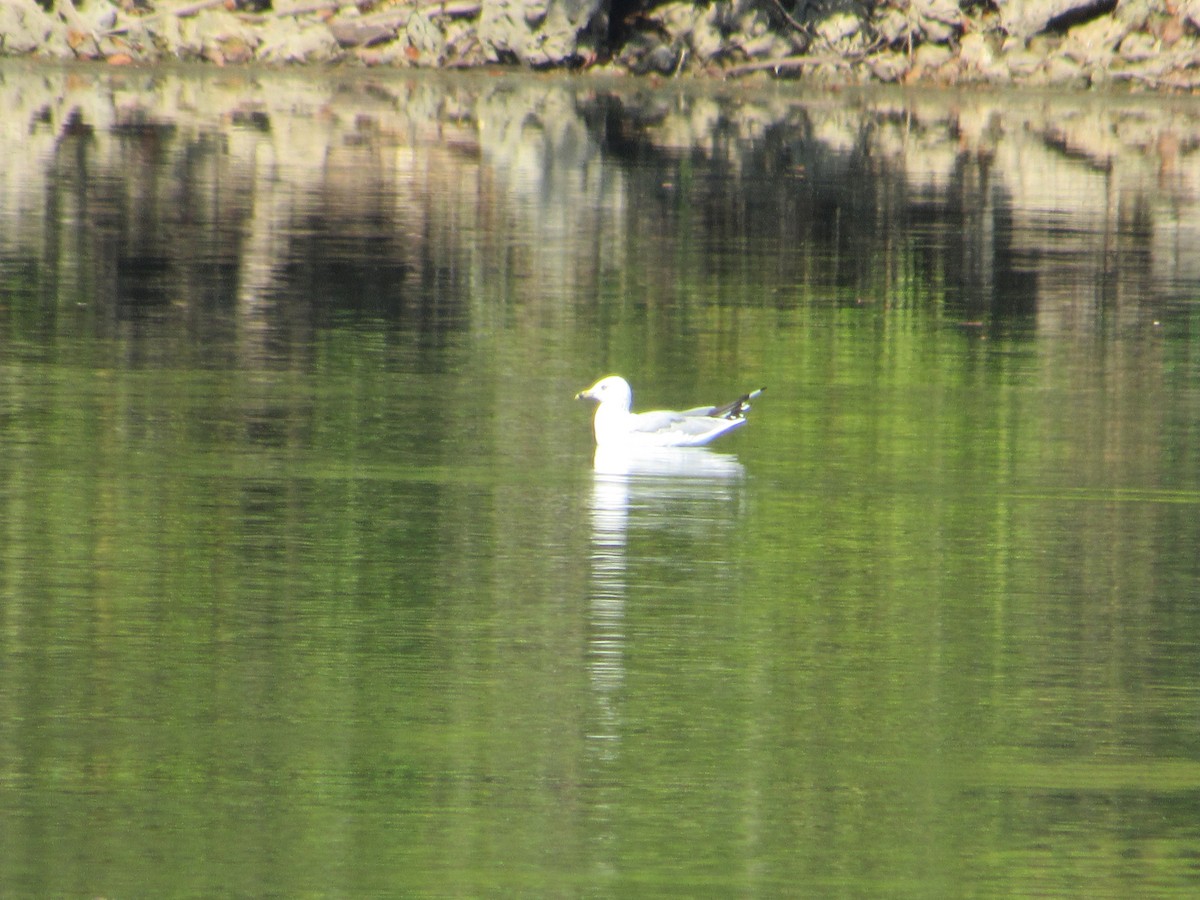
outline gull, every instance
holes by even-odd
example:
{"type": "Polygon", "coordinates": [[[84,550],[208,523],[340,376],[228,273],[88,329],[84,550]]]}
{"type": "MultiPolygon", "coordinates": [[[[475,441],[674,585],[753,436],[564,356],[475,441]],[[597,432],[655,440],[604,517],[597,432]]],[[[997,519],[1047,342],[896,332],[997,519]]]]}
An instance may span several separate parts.
{"type": "Polygon", "coordinates": [[[618,375],[611,375],[601,379],[589,388],[577,394],[575,399],[589,399],[599,402],[592,422],[597,447],[684,447],[705,445],[719,436],[745,424],[750,401],[760,395],[765,388],[752,391],[725,405],[699,407],[681,411],[660,410],[641,413],[631,413],[632,391],[627,381],[618,375]]]}

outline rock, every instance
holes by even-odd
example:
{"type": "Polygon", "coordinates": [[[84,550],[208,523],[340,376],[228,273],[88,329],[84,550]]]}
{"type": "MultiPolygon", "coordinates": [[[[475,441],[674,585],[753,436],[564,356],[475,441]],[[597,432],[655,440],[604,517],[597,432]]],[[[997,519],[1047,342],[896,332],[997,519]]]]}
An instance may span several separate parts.
{"type": "Polygon", "coordinates": [[[919,42],[921,35],[921,31],[914,17],[894,6],[889,5],[882,8],[872,23],[874,30],[885,43],[890,46],[913,45],[919,42]]]}
{"type": "MultiPolygon", "coordinates": [[[[106,0],[90,0],[87,5],[79,9],[81,19],[97,34],[101,34],[111,29],[117,21],[118,11],[114,5],[106,0]]],[[[78,8],[81,4],[76,4],[78,8]]]]}
{"type": "Polygon", "coordinates": [[[785,55],[786,51],[780,52],[778,48],[778,39],[774,34],[768,33],[741,42],[737,45],[748,59],[772,59],[785,55]]]}
{"type": "Polygon", "coordinates": [[[180,51],[182,37],[180,19],[175,16],[167,16],[129,33],[130,37],[136,36],[148,39],[152,47],[156,48],[164,54],[178,59],[184,58],[180,51]]]}
{"type": "Polygon", "coordinates": [[[1006,79],[1009,73],[1006,63],[999,55],[987,36],[980,32],[972,32],[963,36],[959,50],[959,60],[967,77],[976,78],[980,76],[989,81],[1001,81],[1006,79]]]}
{"type": "Polygon", "coordinates": [[[909,71],[911,66],[907,55],[900,52],[892,51],[879,54],[872,57],[867,61],[867,66],[874,77],[883,82],[888,83],[901,80],[909,71]]]}
{"type": "Polygon", "coordinates": [[[923,20],[920,24],[920,31],[923,35],[925,40],[935,43],[949,43],[957,33],[957,29],[936,20],[923,20]]]}
{"type": "Polygon", "coordinates": [[[913,63],[927,70],[935,70],[947,64],[954,54],[950,51],[950,47],[943,47],[938,44],[924,43],[913,52],[913,63]]]}
{"type": "MultiPolygon", "coordinates": [[[[702,61],[710,61],[721,54],[725,46],[725,26],[726,10],[722,8],[722,4],[711,4],[695,21],[689,39],[694,54],[702,61]]],[[[694,4],[688,3],[687,6],[695,8],[694,4]]]]}
{"type": "Polygon", "coordinates": [[[1121,41],[1117,51],[1123,60],[1130,62],[1140,62],[1154,58],[1158,52],[1157,42],[1151,35],[1140,32],[1135,32],[1128,35],[1121,41]]]}
{"type": "Polygon", "coordinates": [[[859,17],[849,12],[835,12],[817,22],[814,29],[816,36],[832,48],[843,50],[849,49],[857,37],[861,43],[861,22],[859,17]]]}
{"type": "Polygon", "coordinates": [[[224,14],[213,11],[204,11],[195,16],[183,19],[171,15],[165,18],[176,20],[178,28],[173,41],[172,54],[182,59],[199,59],[205,57],[205,44],[221,36],[223,26],[227,18],[224,14]]]}
{"type": "MultiPolygon", "coordinates": [[[[487,50],[478,41],[473,21],[453,20],[443,26],[442,32],[445,41],[442,57],[443,64],[450,63],[461,66],[476,66],[483,65],[488,61],[487,50]]],[[[581,50],[586,45],[581,44],[581,50]]]]}
{"type": "Polygon", "coordinates": [[[175,53],[186,59],[205,59],[219,63],[223,61],[220,44],[230,39],[240,37],[248,43],[253,40],[256,47],[258,43],[257,37],[252,29],[246,27],[222,10],[213,9],[179,20],[179,35],[175,53]]]}
{"type": "Polygon", "coordinates": [[[1086,72],[1088,85],[1094,88],[1101,88],[1110,85],[1113,80],[1108,68],[1106,65],[1096,65],[1088,68],[1086,72]]]}
{"type": "Polygon", "coordinates": [[[247,63],[253,60],[255,46],[242,37],[235,35],[220,39],[212,46],[207,49],[208,58],[220,65],[232,64],[236,65],[247,63]]]}
{"type": "Polygon", "coordinates": [[[405,32],[409,49],[408,58],[419,65],[435,65],[440,63],[444,57],[446,46],[446,37],[424,11],[417,11],[409,19],[405,32]]]}
{"type": "Polygon", "coordinates": [[[960,59],[967,65],[978,67],[984,66],[990,63],[993,57],[993,52],[984,35],[978,32],[973,32],[966,35],[960,43],[960,59]]]}
{"type": "Polygon", "coordinates": [[[277,63],[292,63],[333,60],[341,57],[341,49],[336,39],[324,23],[302,22],[291,20],[283,20],[271,29],[270,38],[257,47],[256,57],[260,62],[277,63]]]}
{"type": "Polygon", "coordinates": [[[771,29],[771,21],[757,6],[748,4],[734,19],[731,23],[732,30],[740,33],[742,38],[751,38],[759,36],[771,29]]]}
{"type": "Polygon", "coordinates": [[[1010,73],[1016,78],[1023,80],[1028,79],[1034,75],[1042,65],[1045,57],[1026,49],[1020,45],[1007,49],[1003,54],[1003,59],[1010,73]]]}
{"type": "Polygon", "coordinates": [[[329,30],[339,45],[344,48],[357,47],[367,47],[395,38],[396,32],[394,27],[373,23],[365,23],[349,18],[332,19],[327,23],[329,30]]]}
{"type": "Polygon", "coordinates": [[[1042,77],[1039,80],[1048,85],[1083,87],[1088,83],[1088,75],[1079,64],[1062,55],[1056,55],[1049,58],[1038,74],[1042,77]]]}
{"type": "Polygon", "coordinates": [[[1108,64],[1115,52],[1118,45],[1129,31],[1128,26],[1112,17],[1104,16],[1070,29],[1062,47],[1063,53],[1080,63],[1095,66],[1103,66],[1108,64]]]}
{"type": "Polygon", "coordinates": [[[1164,15],[1175,16],[1174,12],[1169,11],[1179,7],[1175,0],[1121,0],[1111,12],[1111,16],[1129,26],[1130,30],[1144,30],[1152,19],[1160,19],[1164,15]]]}
{"type": "Polygon", "coordinates": [[[699,7],[691,2],[680,2],[676,1],[657,7],[654,11],[654,20],[661,24],[664,30],[675,39],[686,41],[692,52],[701,62],[707,62],[727,52],[728,48],[725,34],[728,9],[726,4],[715,3],[706,7],[699,7]]]}
{"type": "Polygon", "coordinates": [[[1180,16],[1191,24],[1195,28],[1200,30],[1200,0],[1182,0],[1178,7],[1180,16]]]}
{"type": "Polygon", "coordinates": [[[544,0],[532,5],[521,0],[492,0],[482,4],[478,25],[478,38],[491,49],[495,62],[514,57],[526,65],[542,66],[569,61],[578,55],[579,36],[600,10],[603,0],[544,0]]]}
{"type": "Polygon", "coordinates": [[[652,71],[667,75],[672,74],[678,67],[682,61],[678,52],[672,48],[665,45],[659,45],[643,58],[643,74],[647,71],[652,71]]]}
{"type": "Polygon", "coordinates": [[[1156,29],[1156,33],[1164,46],[1171,47],[1175,45],[1179,40],[1183,38],[1187,30],[1184,25],[1183,21],[1179,18],[1172,17],[1162,22],[1160,27],[1156,29]]]}
{"type": "Polygon", "coordinates": [[[1010,35],[1026,38],[1044,30],[1051,21],[1066,15],[1084,17],[1091,11],[1101,12],[1105,5],[1105,0],[995,0],[995,4],[999,11],[1001,27],[1010,35]]]}
{"type": "Polygon", "coordinates": [[[74,55],[67,40],[67,28],[62,22],[46,13],[34,0],[8,0],[0,6],[0,51],[5,55],[22,55],[38,52],[42,55],[61,58],[69,58],[74,55]]]}
{"type": "Polygon", "coordinates": [[[625,42],[619,55],[613,60],[627,71],[639,74],[658,70],[658,65],[662,64],[668,54],[674,57],[669,48],[663,44],[663,34],[651,31],[642,31],[634,34],[625,42]]]}
{"type": "Polygon", "coordinates": [[[921,30],[927,40],[937,43],[947,43],[963,30],[964,16],[957,3],[952,0],[912,0],[912,9],[915,14],[921,30]]]}

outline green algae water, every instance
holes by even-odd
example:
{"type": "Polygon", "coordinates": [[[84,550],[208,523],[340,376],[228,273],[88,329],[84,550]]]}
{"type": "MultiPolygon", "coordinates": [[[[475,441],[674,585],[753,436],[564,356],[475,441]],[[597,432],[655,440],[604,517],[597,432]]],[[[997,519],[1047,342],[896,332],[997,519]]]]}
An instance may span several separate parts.
{"type": "Polygon", "coordinates": [[[1200,885],[1200,257],[1197,246],[1200,104],[1077,97],[756,94],[535,79],[162,73],[0,68],[9,121],[0,207],[0,892],[10,896],[1194,896],[1200,885]],[[638,408],[694,406],[767,384],[744,428],[678,466],[610,466],[593,459],[588,407],[570,398],[609,371],[630,379],[638,408]]]}

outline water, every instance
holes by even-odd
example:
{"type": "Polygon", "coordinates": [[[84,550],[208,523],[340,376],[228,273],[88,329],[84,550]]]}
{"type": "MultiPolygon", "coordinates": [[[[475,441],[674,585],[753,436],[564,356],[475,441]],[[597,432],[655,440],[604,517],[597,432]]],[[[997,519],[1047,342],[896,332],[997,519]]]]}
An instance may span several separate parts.
{"type": "Polygon", "coordinates": [[[399,894],[421,896],[1193,896],[1200,883],[1200,426],[1196,242],[1200,108],[1193,100],[1041,95],[805,94],[792,88],[706,88],[510,77],[107,71],[6,66],[0,237],[0,882],[7,895],[399,894]],[[611,370],[630,377],[640,406],[688,406],[768,385],[746,428],[709,450],[649,461],[593,460],[587,413],[573,393],[611,370]]]}

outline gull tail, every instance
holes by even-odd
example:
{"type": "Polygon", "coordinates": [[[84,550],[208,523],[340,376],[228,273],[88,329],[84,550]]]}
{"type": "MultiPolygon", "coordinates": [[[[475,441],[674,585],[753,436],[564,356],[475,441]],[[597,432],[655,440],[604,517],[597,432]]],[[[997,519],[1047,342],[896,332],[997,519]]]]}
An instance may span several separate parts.
{"type": "Polygon", "coordinates": [[[714,407],[708,414],[711,418],[742,419],[751,410],[750,401],[761,395],[767,389],[763,387],[743,395],[736,400],[719,407],[714,407]]]}

